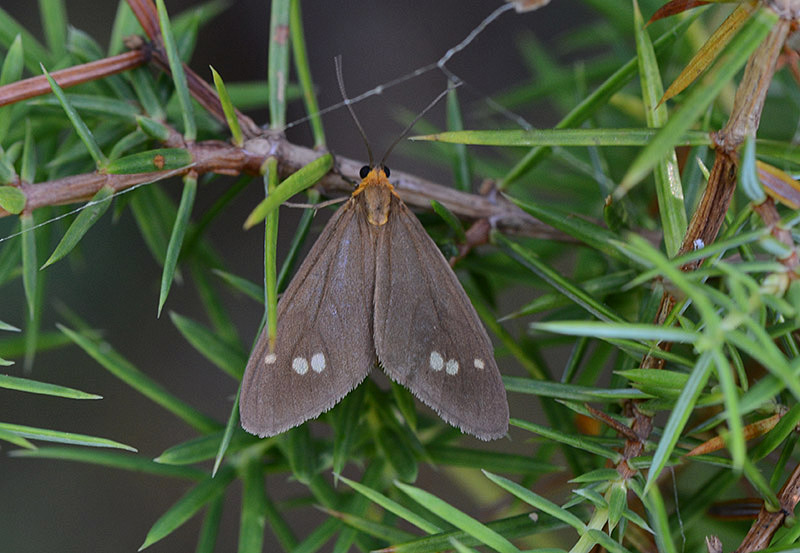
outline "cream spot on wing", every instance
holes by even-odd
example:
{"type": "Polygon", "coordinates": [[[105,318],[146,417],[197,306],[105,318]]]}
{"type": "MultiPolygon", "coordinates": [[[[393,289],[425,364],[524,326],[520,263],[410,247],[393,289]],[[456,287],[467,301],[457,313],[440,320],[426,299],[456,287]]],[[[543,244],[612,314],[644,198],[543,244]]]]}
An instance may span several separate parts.
{"type": "Polygon", "coordinates": [[[447,374],[452,375],[457,374],[459,369],[459,365],[458,361],[454,359],[451,359],[447,361],[445,368],[447,374]]]}
{"type": "Polygon", "coordinates": [[[297,373],[301,375],[305,374],[308,370],[309,366],[308,362],[305,358],[301,357],[297,357],[292,360],[292,369],[297,373]]]}
{"type": "Polygon", "coordinates": [[[475,357],[474,362],[474,367],[480,370],[484,369],[485,368],[485,364],[483,360],[475,357]]]}
{"type": "Polygon", "coordinates": [[[266,354],[264,358],[264,362],[266,365],[270,365],[275,363],[277,359],[277,355],[274,353],[268,353],[270,354],[266,354]]]}
{"type": "Polygon", "coordinates": [[[436,351],[432,351],[429,360],[430,368],[436,371],[440,371],[444,366],[444,360],[441,354],[436,351]]]}
{"type": "Polygon", "coordinates": [[[322,372],[326,367],[326,359],[324,354],[320,352],[321,353],[316,353],[312,356],[311,361],[311,368],[317,373],[322,372]]]}

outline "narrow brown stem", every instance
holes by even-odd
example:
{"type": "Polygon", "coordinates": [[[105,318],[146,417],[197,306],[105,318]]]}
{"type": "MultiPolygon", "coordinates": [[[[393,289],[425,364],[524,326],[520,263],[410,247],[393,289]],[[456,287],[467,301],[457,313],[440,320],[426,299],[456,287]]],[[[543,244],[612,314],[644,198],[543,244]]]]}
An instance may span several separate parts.
{"type": "MultiPolygon", "coordinates": [[[[111,57],[68,68],[51,73],[57,84],[63,88],[67,88],[84,83],[96,80],[140,66],[148,62],[148,53],[143,50],[135,50],[111,57]]],[[[0,88],[0,107],[50,93],[51,88],[45,76],[41,75],[12,83],[0,88]]]]}
{"type": "Polygon", "coordinates": [[[764,549],[768,546],[774,535],[783,524],[787,516],[791,515],[800,499],[800,465],[797,465],[778,494],[780,510],[772,512],[763,506],[745,538],[734,553],[748,553],[764,549]]]}
{"type": "MultiPolygon", "coordinates": [[[[147,46],[151,52],[152,60],[158,68],[167,73],[170,73],[169,64],[165,51],[161,34],[156,7],[150,0],[128,0],[128,4],[151,42],[147,46]]],[[[226,125],[226,119],[218,96],[214,88],[184,63],[183,67],[190,93],[209,113],[222,123],[226,125]]],[[[245,138],[253,138],[261,134],[261,130],[252,119],[243,114],[239,110],[234,110],[245,138]]]]}
{"type": "MultiPolygon", "coordinates": [[[[221,141],[208,141],[183,145],[192,154],[193,164],[184,170],[120,175],[95,172],[33,184],[23,182],[20,186],[27,199],[25,211],[29,212],[44,206],[69,204],[89,200],[101,187],[108,186],[118,192],[134,186],[193,171],[200,175],[211,172],[221,174],[234,175],[243,173],[258,174],[260,167],[270,155],[278,156],[280,174],[285,177],[319,157],[320,152],[290,143],[280,133],[249,140],[241,149],[221,141]]],[[[397,191],[408,204],[428,209],[432,200],[437,200],[455,213],[467,219],[486,219],[493,222],[497,229],[510,234],[565,240],[564,235],[541,223],[502,197],[491,199],[479,195],[464,193],[401,171],[394,171],[393,178],[397,191]]],[[[341,175],[356,176],[364,162],[339,157],[336,162],[342,174],[329,173],[319,182],[319,187],[329,194],[340,192],[350,193],[353,185],[341,175]]],[[[0,209],[0,217],[10,214],[0,209]]]]}
{"type": "Polygon", "coordinates": [[[152,41],[161,42],[161,34],[156,7],[151,0],[126,0],[129,6],[142,27],[145,33],[152,41]]]}

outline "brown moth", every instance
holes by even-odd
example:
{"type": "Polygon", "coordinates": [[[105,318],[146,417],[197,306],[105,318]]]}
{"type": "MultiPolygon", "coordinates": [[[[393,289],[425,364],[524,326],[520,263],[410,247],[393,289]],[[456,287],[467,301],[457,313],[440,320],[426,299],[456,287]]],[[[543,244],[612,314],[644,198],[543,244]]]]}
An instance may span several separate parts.
{"type": "Polygon", "coordinates": [[[330,409],[366,377],[377,360],[390,378],[406,387],[450,424],[483,440],[501,438],[507,431],[509,415],[505,390],[494,358],[492,344],[475,311],[447,261],[416,218],[399,197],[388,179],[389,169],[380,167],[361,169],[363,179],[350,198],[331,218],[278,304],[275,350],[270,352],[266,329],[261,335],[247,365],[241,391],[240,412],[243,429],[263,437],[278,434],[330,409]]]}
{"type": "MultiPolygon", "coordinates": [[[[327,411],[364,380],[377,361],[392,380],[405,386],[448,423],[483,440],[497,439],[507,433],[509,415],[506,394],[494,357],[492,344],[473,306],[441,252],[395,191],[384,163],[373,165],[368,143],[370,165],[361,168],[361,181],[348,200],[330,219],[277,305],[277,334],[273,350],[265,328],[249,359],[242,382],[239,414],[244,430],[262,437],[279,434],[327,411]]],[[[345,95],[338,60],[337,73],[345,102],[361,134],[366,137],[345,95]]]]}

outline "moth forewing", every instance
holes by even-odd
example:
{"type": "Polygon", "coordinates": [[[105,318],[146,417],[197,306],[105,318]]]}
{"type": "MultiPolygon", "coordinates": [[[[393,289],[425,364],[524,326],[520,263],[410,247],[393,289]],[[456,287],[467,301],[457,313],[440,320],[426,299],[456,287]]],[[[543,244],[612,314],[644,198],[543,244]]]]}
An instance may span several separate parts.
{"type": "Polygon", "coordinates": [[[245,371],[239,408],[243,428],[262,437],[278,434],[328,410],[365,378],[378,359],[389,377],[408,388],[449,423],[484,440],[500,438],[507,432],[509,416],[505,390],[494,358],[492,345],[469,299],[440,251],[388,182],[388,170],[382,166],[362,170],[362,180],[347,203],[339,209],[327,225],[278,304],[278,326],[274,350],[270,349],[266,332],[261,335],[245,371]]]}
{"type": "Polygon", "coordinates": [[[261,437],[276,435],[320,414],[329,409],[363,380],[376,360],[371,327],[373,304],[375,253],[368,223],[361,207],[352,198],[335,213],[322,232],[279,302],[277,312],[278,325],[274,351],[270,350],[266,329],[262,332],[248,362],[243,379],[240,403],[240,418],[244,429],[261,437]]]}
{"type": "Polygon", "coordinates": [[[507,433],[509,416],[505,390],[494,357],[492,344],[470,301],[444,257],[417,219],[399,198],[392,197],[387,224],[382,228],[376,245],[374,339],[378,359],[389,377],[405,386],[449,423],[484,440],[499,438],[507,433]]]}

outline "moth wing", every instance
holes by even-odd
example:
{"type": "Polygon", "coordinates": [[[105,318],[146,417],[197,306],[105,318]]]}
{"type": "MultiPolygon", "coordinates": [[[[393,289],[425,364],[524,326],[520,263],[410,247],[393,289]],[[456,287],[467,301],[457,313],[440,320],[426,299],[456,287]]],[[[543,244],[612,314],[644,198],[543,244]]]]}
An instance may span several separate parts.
{"type": "Polygon", "coordinates": [[[432,408],[447,422],[463,431],[485,440],[500,438],[507,433],[509,415],[506,393],[494,357],[492,344],[470,301],[444,257],[417,219],[400,199],[393,197],[388,221],[377,239],[374,338],[378,359],[389,377],[410,389],[419,399],[432,408]]]}
{"type": "Polygon", "coordinates": [[[270,353],[266,328],[261,334],[249,360],[243,377],[240,402],[240,418],[244,430],[262,437],[276,435],[330,409],[365,378],[376,360],[371,328],[374,281],[374,241],[370,236],[368,224],[351,199],[336,212],[324,229],[280,300],[277,309],[277,333],[274,353],[270,353]]]}

